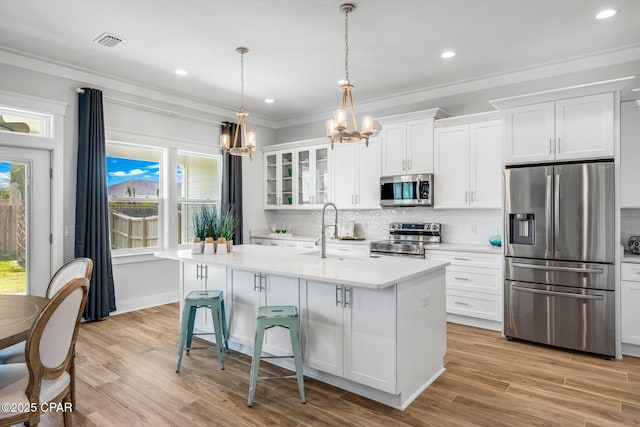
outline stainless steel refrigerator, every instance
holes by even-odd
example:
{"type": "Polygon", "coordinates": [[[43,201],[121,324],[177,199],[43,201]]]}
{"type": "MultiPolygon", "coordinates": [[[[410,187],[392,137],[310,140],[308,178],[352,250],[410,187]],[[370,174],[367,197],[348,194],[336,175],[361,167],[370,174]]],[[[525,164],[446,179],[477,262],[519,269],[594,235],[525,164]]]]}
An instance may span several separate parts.
{"type": "Polygon", "coordinates": [[[615,353],[614,185],[614,165],[612,161],[600,162],[574,163],[506,168],[505,173],[505,254],[504,332],[508,339],[515,338],[614,357],[615,353]]]}

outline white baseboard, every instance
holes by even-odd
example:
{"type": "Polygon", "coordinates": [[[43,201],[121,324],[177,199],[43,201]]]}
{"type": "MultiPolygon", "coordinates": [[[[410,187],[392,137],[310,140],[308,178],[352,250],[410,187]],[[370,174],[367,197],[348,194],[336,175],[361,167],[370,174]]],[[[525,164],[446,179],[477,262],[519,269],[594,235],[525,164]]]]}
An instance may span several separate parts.
{"type": "Polygon", "coordinates": [[[502,332],[503,328],[502,322],[484,319],[475,318],[453,314],[447,313],[446,318],[447,322],[455,323],[474,327],[502,332]]]}
{"type": "Polygon", "coordinates": [[[180,292],[178,290],[161,294],[156,294],[138,298],[134,298],[126,300],[116,300],[116,304],[117,310],[109,315],[115,315],[147,308],[166,304],[176,302],[180,300],[180,292]]]}
{"type": "Polygon", "coordinates": [[[638,345],[628,344],[622,343],[622,354],[627,356],[640,357],[640,346],[638,345]]]}

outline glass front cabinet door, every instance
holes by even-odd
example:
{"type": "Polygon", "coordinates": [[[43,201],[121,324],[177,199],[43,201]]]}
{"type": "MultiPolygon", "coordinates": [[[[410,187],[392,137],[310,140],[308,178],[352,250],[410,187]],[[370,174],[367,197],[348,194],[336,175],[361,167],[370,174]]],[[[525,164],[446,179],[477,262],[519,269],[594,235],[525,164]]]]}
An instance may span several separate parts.
{"type": "Polygon", "coordinates": [[[330,153],[330,149],[328,145],[324,145],[297,149],[297,208],[315,208],[320,207],[330,200],[329,163],[330,153]]]}
{"type": "Polygon", "coordinates": [[[264,205],[265,209],[285,209],[295,207],[294,174],[294,150],[284,150],[286,151],[268,152],[264,154],[265,188],[264,205]]]}

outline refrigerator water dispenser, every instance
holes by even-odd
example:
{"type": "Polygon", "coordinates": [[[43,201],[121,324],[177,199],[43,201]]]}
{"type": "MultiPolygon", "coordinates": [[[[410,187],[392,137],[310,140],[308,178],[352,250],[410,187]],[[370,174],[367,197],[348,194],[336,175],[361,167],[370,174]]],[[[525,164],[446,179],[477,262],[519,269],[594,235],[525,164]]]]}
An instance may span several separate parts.
{"type": "Polygon", "coordinates": [[[535,245],[535,214],[531,213],[511,213],[509,216],[509,243],[514,244],[535,245]]]}

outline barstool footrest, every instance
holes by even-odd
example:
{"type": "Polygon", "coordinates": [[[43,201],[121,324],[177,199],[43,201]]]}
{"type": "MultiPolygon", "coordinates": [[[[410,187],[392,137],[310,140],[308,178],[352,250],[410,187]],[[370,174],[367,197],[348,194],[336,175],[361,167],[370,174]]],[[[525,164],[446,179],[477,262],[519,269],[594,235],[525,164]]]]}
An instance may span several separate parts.
{"type": "Polygon", "coordinates": [[[296,356],[292,355],[288,355],[290,356],[260,356],[260,359],[272,359],[289,358],[293,358],[296,356]]]}
{"type": "Polygon", "coordinates": [[[285,375],[281,376],[258,376],[257,379],[260,380],[280,379],[296,379],[297,377],[297,375],[285,375]]]}

